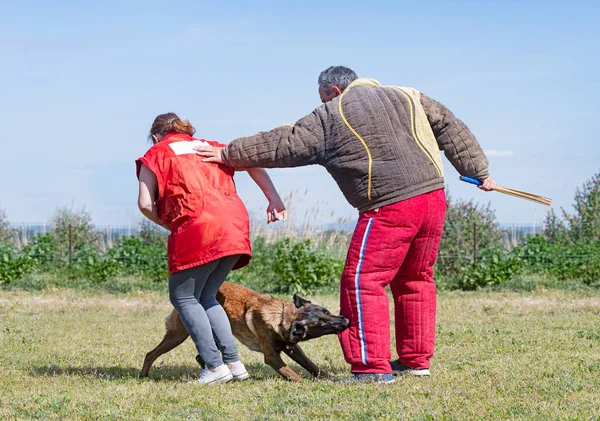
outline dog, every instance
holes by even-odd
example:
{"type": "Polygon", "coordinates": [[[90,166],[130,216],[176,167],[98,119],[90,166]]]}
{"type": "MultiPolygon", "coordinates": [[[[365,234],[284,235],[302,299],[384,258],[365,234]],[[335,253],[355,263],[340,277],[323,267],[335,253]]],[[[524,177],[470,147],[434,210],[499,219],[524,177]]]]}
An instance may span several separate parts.
{"type": "MultiPolygon", "coordinates": [[[[224,282],[217,294],[217,300],[223,307],[229,319],[233,334],[239,341],[251,350],[263,353],[265,363],[287,380],[299,382],[303,378],[283,362],[281,355],[282,351],[316,378],[325,374],[304,353],[297,343],[327,335],[340,333],[348,327],[349,319],[331,314],[326,308],[314,304],[295,294],[292,301],[280,299],[267,294],[261,294],[240,285],[224,282]]],[[[166,320],[166,334],[158,346],[147,354],[140,374],[141,378],[147,377],[150,369],[156,359],[184,342],[189,335],[177,311],[173,309],[166,320]]],[[[199,354],[196,358],[199,364],[204,366],[199,354]]]]}

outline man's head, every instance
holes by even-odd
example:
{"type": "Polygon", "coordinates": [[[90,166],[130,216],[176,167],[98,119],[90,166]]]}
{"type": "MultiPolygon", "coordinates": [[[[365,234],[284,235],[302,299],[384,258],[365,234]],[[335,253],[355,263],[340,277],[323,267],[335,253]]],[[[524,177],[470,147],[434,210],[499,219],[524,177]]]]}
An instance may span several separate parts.
{"type": "Polygon", "coordinates": [[[355,72],[348,68],[343,66],[331,66],[320,73],[318,80],[319,88],[319,94],[322,101],[324,103],[331,101],[335,97],[340,95],[352,82],[358,78],[355,72]]]}

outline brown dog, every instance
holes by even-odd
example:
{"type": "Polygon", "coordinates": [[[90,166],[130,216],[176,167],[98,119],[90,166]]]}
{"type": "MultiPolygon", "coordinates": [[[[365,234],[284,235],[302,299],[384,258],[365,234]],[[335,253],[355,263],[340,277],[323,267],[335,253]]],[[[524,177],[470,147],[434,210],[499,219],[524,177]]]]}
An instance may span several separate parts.
{"type": "MultiPolygon", "coordinates": [[[[223,307],[229,319],[234,336],[249,349],[263,353],[265,362],[286,379],[294,381],[301,381],[301,377],[284,363],[280,355],[282,351],[304,368],[314,377],[318,377],[322,372],[303,352],[298,343],[325,335],[339,333],[348,327],[349,320],[342,316],[333,315],[325,308],[314,304],[295,294],[293,302],[258,293],[246,287],[225,282],[217,293],[217,300],[223,307]]],[[[177,311],[173,310],[166,320],[166,333],[161,343],[146,355],[140,377],[147,377],[151,366],[158,357],[181,344],[189,335],[177,311]]],[[[197,356],[198,363],[204,364],[197,356]]]]}

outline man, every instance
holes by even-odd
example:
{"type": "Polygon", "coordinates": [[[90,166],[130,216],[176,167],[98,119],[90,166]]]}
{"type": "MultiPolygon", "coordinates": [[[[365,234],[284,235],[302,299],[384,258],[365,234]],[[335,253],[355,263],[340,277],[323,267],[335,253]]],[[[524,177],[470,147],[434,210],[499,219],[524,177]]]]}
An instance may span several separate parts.
{"type": "Polygon", "coordinates": [[[433,269],[442,233],[446,207],[441,150],[460,174],[483,180],[482,190],[490,191],[496,186],[488,171],[488,161],[478,142],[468,128],[445,107],[414,89],[382,86],[373,79],[359,78],[352,70],[342,66],[333,66],[319,75],[319,93],[323,104],[292,126],[284,126],[232,141],[226,148],[198,148],[197,152],[208,162],[224,163],[235,168],[268,167],[291,167],[316,164],[324,166],[335,180],[350,204],[358,209],[359,217],[350,246],[341,282],[341,313],[350,320],[350,328],[339,335],[342,349],[354,375],[345,381],[393,383],[393,374],[429,375],[430,360],[433,355],[435,338],[436,296],[433,269]],[[396,345],[399,359],[391,362],[388,299],[385,288],[391,286],[395,309],[396,345]]]}

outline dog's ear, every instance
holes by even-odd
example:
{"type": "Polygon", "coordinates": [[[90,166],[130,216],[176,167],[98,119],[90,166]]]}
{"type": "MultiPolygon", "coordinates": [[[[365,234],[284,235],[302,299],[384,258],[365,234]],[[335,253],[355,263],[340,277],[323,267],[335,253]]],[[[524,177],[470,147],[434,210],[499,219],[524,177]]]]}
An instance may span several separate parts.
{"type": "Polygon", "coordinates": [[[294,321],[292,324],[290,331],[290,340],[293,344],[294,343],[301,341],[306,335],[308,330],[306,324],[302,322],[298,321],[294,321]]]}
{"type": "Polygon", "coordinates": [[[300,308],[305,305],[308,304],[312,303],[311,302],[303,298],[297,294],[294,294],[293,298],[296,308],[300,308]]]}

